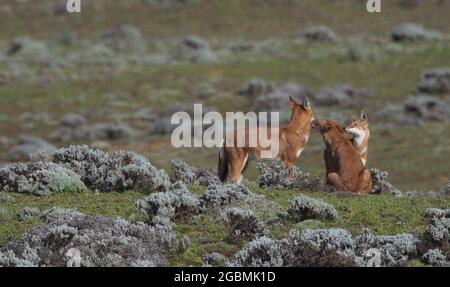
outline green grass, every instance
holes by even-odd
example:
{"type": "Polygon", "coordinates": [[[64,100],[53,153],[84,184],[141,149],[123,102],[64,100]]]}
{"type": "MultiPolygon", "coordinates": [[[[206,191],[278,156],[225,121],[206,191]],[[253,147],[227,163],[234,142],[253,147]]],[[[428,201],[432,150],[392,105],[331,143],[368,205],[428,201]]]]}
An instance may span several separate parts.
{"type": "MultiPolygon", "coordinates": [[[[274,238],[284,238],[291,229],[302,230],[308,228],[343,228],[349,230],[353,235],[357,235],[363,228],[368,228],[376,234],[391,235],[401,233],[411,233],[421,237],[428,221],[422,215],[427,208],[450,208],[450,202],[446,196],[432,197],[414,197],[396,198],[390,195],[379,195],[357,196],[328,193],[320,193],[300,192],[296,190],[265,190],[260,188],[255,184],[250,184],[249,188],[255,193],[265,195],[266,199],[277,203],[286,211],[289,207],[289,201],[300,194],[323,200],[331,204],[337,209],[340,219],[336,222],[312,220],[308,220],[298,223],[268,226],[270,236],[274,238]]],[[[88,215],[102,215],[112,217],[120,217],[130,220],[144,220],[143,216],[138,213],[135,207],[135,201],[146,195],[138,192],[128,191],[123,193],[97,193],[88,192],[76,194],[64,193],[51,195],[46,197],[39,197],[16,194],[10,194],[11,198],[5,203],[1,203],[0,207],[6,208],[9,214],[1,220],[0,229],[0,247],[13,240],[20,238],[23,233],[34,225],[42,224],[41,220],[37,218],[26,221],[18,221],[17,214],[23,207],[37,207],[43,209],[52,207],[75,208],[88,215]]],[[[218,252],[230,257],[241,248],[245,242],[238,243],[229,241],[226,227],[222,223],[215,220],[213,216],[206,214],[181,219],[176,222],[176,231],[179,236],[188,236],[193,242],[183,254],[169,257],[169,265],[174,266],[201,266],[203,254],[211,252],[218,252]]],[[[204,192],[205,188],[192,186],[191,191],[198,196],[204,192]]]]}
{"type": "Polygon", "coordinates": [[[406,21],[423,23],[428,27],[448,32],[450,28],[446,7],[436,5],[436,1],[425,1],[419,9],[401,9],[395,1],[384,1],[382,13],[369,14],[364,7],[353,0],[327,1],[308,0],[298,1],[221,0],[208,1],[204,0],[194,5],[181,5],[174,10],[160,9],[145,4],[142,0],[119,1],[107,1],[93,4],[88,1],[82,5],[82,13],[76,13],[62,17],[54,17],[51,13],[52,6],[35,4],[30,6],[9,0],[4,3],[12,6],[13,14],[0,17],[0,37],[7,39],[16,35],[31,35],[37,37],[53,37],[59,30],[73,28],[83,36],[94,37],[102,30],[121,23],[127,23],[140,27],[147,37],[171,37],[194,33],[210,38],[238,38],[263,39],[269,37],[293,37],[309,26],[322,24],[330,26],[340,34],[360,33],[364,30],[369,33],[380,36],[386,36],[393,25],[406,21]]]}
{"type": "MultiPolygon", "coordinates": [[[[269,226],[270,236],[274,238],[281,238],[286,237],[289,230],[294,229],[302,230],[308,228],[343,228],[348,230],[355,236],[360,233],[363,228],[368,228],[376,234],[383,235],[392,235],[402,233],[411,233],[421,237],[428,222],[422,215],[427,208],[450,208],[450,202],[446,196],[434,197],[415,197],[395,198],[390,195],[355,196],[325,193],[300,193],[325,201],[335,206],[339,214],[340,219],[335,222],[308,220],[298,223],[292,223],[282,226],[269,226]]],[[[186,235],[192,239],[192,244],[182,256],[170,259],[171,264],[175,266],[199,265],[204,254],[210,252],[217,252],[229,256],[238,250],[244,243],[230,243],[227,239],[227,234],[223,226],[209,217],[203,215],[199,215],[177,224],[178,235],[186,235]]],[[[267,199],[280,204],[286,211],[289,207],[289,201],[299,195],[300,191],[292,190],[262,190],[254,184],[250,184],[250,189],[254,192],[265,195],[267,199]]]]}
{"type": "Polygon", "coordinates": [[[135,201],[145,196],[138,192],[128,191],[123,193],[118,193],[114,192],[108,193],[95,193],[91,192],[75,193],[60,193],[42,197],[33,196],[21,194],[10,194],[10,199],[5,203],[0,203],[0,206],[8,209],[8,216],[4,218],[0,225],[0,246],[4,245],[8,242],[19,238],[27,229],[36,224],[43,223],[38,219],[34,219],[30,221],[19,221],[17,215],[22,208],[27,207],[34,207],[42,209],[47,209],[52,207],[71,208],[76,208],[81,212],[90,215],[101,215],[113,217],[119,216],[126,219],[139,218],[135,205],[135,201]]]}

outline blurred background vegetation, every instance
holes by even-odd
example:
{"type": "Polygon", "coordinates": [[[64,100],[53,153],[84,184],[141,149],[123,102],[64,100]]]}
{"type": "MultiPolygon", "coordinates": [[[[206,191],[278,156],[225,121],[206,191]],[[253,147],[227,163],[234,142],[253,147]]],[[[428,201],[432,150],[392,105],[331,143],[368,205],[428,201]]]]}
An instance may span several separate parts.
{"type": "MultiPolygon", "coordinates": [[[[199,167],[216,167],[217,149],[174,149],[170,143],[170,115],[174,110],[191,110],[194,103],[203,103],[209,110],[226,111],[249,111],[261,100],[267,109],[278,110],[283,107],[270,105],[263,101],[268,94],[285,99],[289,93],[302,95],[305,89],[310,92],[317,117],[330,117],[343,123],[364,109],[368,112],[372,130],[368,166],[388,171],[392,182],[403,190],[439,190],[448,182],[450,152],[449,119],[450,109],[449,92],[417,89],[426,70],[450,66],[450,5],[449,1],[383,1],[381,13],[369,14],[365,8],[365,1],[353,0],[271,0],[160,1],[156,0],[81,0],[82,12],[70,14],[65,11],[65,1],[2,0],[0,4],[0,144],[1,162],[21,161],[39,149],[50,149],[71,144],[86,143],[106,150],[127,149],[144,154],[157,166],[167,168],[170,159],[179,158],[199,167]],[[254,94],[245,84],[254,79],[262,79],[249,84],[269,87],[266,92],[254,94]],[[341,85],[351,86],[348,92],[341,85]],[[410,22],[415,25],[398,26],[410,22]],[[399,33],[405,38],[395,38],[399,33]]],[[[318,135],[313,135],[297,165],[316,176],[324,173],[322,154],[323,144],[318,135]]],[[[256,174],[253,165],[248,172],[248,177],[255,178],[256,174]]]]}

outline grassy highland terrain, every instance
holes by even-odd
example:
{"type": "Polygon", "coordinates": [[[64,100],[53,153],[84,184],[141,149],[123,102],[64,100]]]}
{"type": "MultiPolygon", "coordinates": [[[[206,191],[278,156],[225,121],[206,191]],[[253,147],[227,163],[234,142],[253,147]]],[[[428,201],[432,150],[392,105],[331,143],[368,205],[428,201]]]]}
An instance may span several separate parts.
{"type": "MultiPolygon", "coordinates": [[[[266,1],[262,0],[164,1],[82,1],[82,14],[58,13],[57,1],[25,1],[6,0],[0,2],[0,165],[27,159],[14,160],[8,156],[22,134],[42,138],[57,148],[75,144],[87,144],[107,151],[128,150],[145,156],[154,166],[166,170],[171,176],[170,159],[180,159],[195,167],[216,169],[218,149],[194,148],[175,149],[170,143],[170,134],[150,131],[149,124],[161,124],[170,108],[190,109],[194,103],[201,103],[210,110],[225,111],[250,111],[255,97],[237,93],[244,83],[257,78],[277,86],[289,83],[301,85],[314,93],[324,88],[348,84],[356,88],[369,90],[372,95],[358,99],[348,105],[324,105],[312,100],[315,118],[329,117],[343,122],[365,110],[369,115],[371,130],[368,167],[389,172],[389,181],[401,191],[442,191],[449,181],[450,163],[450,119],[421,118],[424,114],[387,114],[382,111],[402,104],[411,97],[419,97],[418,85],[423,72],[435,68],[450,67],[450,4],[445,1],[420,1],[419,7],[404,7],[396,1],[383,1],[383,13],[369,14],[359,0],[335,1],[266,1]],[[54,136],[60,131],[62,117],[69,114],[81,114],[89,127],[98,124],[122,124],[139,134],[133,136],[79,137],[63,141],[54,136]],[[393,27],[406,22],[418,23],[441,34],[439,40],[393,41],[390,34],[393,27]],[[207,45],[208,54],[197,57],[180,53],[179,42],[191,34],[200,37],[207,45]],[[322,25],[332,28],[338,39],[326,43],[306,40],[301,34],[308,28],[322,25]],[[104,36],[118,25],[129,25],[127,32],[104,36]],[[19,52],[12,51],[14,42],[22,43],[19,52]],[[392,120],[396,116],[404,116],[400,122],[392,120]]],[[[450,209],[449,194],[395,197],[388,193],[359,196],[303,190],[292,188],[279,190],[259,187],[255,180],[259,173],[252,162],[246,176],[245,185],[254,193],[279,206],[285,213],[289,208],[289,201],[301,194],[324,201],[335,207],[339,215],[338,221],[311,219],[283,224],[269,224],[265,217],[269,237],[276,239],[285,238],[291,229],[344,228],[355,237],[366,227],[378,235],[412,234],[419,237],[424,235],[429,219],[422,216],[427,208],[450,209]]],[[[75,208],[84,214],[123,218],[130,221],[146,221],[144,215],[138,212],[135,202],[151,193],[137,189],[123,191],[101,192],[90,189],[82,193],[64,192],[43,196],[9,192],[6,200],[0,200],[0,248],[19,238],[32,227],[45,223],[38,217],[21,221],[17,215],[25,206],[46,209],[52,207],[75,208]]],[[[183,253],[168,256],[168,266],[202,265],[202,258],[205,253],[217,252],[230,258],[251,240],[234,241],[229,239],[227,227],[214,216],[206,213],[174,219],[176,235],[190,237],[191,243],[183,253]]],[[[323,140],[314,132],[296,166],[314,176],[324,177],[323,140]]],[[[428,95],[448,104],[440,108],[450,115],[450,92],[441,92],[428,95]]],[[[195,196],[201,196],[207,187],[193,184],[188,188],[195,196]]],[[[424,264],[415,259],[408,261],[407,265],[424,264]]]]}

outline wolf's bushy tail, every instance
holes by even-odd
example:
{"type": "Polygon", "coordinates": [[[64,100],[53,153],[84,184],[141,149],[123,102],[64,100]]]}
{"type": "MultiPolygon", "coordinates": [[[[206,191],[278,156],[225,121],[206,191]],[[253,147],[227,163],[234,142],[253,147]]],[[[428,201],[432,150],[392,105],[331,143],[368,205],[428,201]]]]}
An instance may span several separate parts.
{"type": "Polygon", "coordinates": [[[219,153],[218,172],[219,179],[223,182],[226,180],[229,172],[229,160],[228,156],[224,147],[222,146],[220,149],[219,153]]]}

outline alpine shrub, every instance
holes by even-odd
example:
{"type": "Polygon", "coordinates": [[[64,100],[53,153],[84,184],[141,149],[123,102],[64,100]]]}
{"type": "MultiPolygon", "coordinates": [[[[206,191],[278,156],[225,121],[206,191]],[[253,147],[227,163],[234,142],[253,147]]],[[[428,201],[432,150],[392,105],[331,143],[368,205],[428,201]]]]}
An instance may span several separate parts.
{"type": "Polygon", "coordinates": [[[18,212],[17,218],[18,216],[19,220],[24,221],[28,220],[34,217],[40,216],[41,212],[39,208],[36,208],[26,207],[22,209],[18,212]]]}
{"type": "Polygon", "coordinates": [[[25,233],[21,239],[10,243],[0,251],[0,266],[82,266],[111,267],[134,266],[163,266],[165,262],[165,255],[179,252],[180,244],[171,226],[161,225],[151,226],[140,222],[132,223],[119,218],[115,219],[101,216],[87,216],[71,210],[54,209],[43,213],[42,217],[46,224],[36,226],[25,233]]]}
{"type": "Polygon", "coordinates": [[[0,169],[0,190],[6,192],[11,192],[24,193],[42,196],[57,192],[80,192],[86,190],[85,184],[80,180],[80,176],[69,169],[57,164],[49,162],[37,162],[33,163],[27,163],[9,164],[0,169]]]}
{"type": "Polygon", "coordinates": [[[450,261],[444,253],[439,249],[429,249],[422,257],[422,259],[425,263],[430,264],[436,267],[446,267],[450,266],[450,261]]]}
{"type": "Polygon", "coordinates": [[[213,253],[208,253],[203,256],[203,263],[202,267],[224,267],[226,263],[227,259],[224,255],[221,254],[216,252],[211,252],[213,253]]]}
{"type": "Polygon", "coordinates": [[[450,68],[436,68],[423,72],[420,83],[418,85],[418,91],[426,93],[446,93],[450,92],[450,68]]]}
{"type": "Polygon", "coordinates": [[[237,208],[229,208],[224,212],[223,217],[225,223],[230,229],[230,238],[233,240],[251,240],[262,235],[264,232],[264,225],[257,217],[254,213],[250,211],[237,208]]]}
{"type": "Polygon", "coordinates": [[[200,203],[199,199],[190,192],[183,184],[178,182],[172,187],[171,191],[163,192],[153,193],[143,199],[136,202],[137,206],[140,211],[146,213],[152,221],[155,217],[180,218],[188,214],[192,214],[196,212],[200,203]]]}
{"type": "Polygon", "coordinates": [[[380,169],[370,169],[372,181],[372,193],[377,193],[375,194],[384,193],[388,193],[397,196],[401,196],[402,192],[399,190],[389,182],[388,183],[387,179],[389,175],[388,172],[379,170],[380,169]]]}
{"type": "Polygon", "coordinates": [[[354,252],[355,242],[348,231],[341,229],[321,229],[315,230],[307,229],[301,233],[297,231],[291,231],[288,238],[289,244],[289,248],[287,264],[291,266],[354,266],[356,265],[354,252]]]}
{"type": "Polygon", "coordinates": [[[234,255],[230,262],[227,263],[227,266],[234,267],[282,267],[284,264],[285,250],[283,247],[283,242],[278,240],[274,240],[264,236],[254,240],[250,242],[245,246],[239,252],[234,255]]]}
{"type": "Polygon", "coordinates": [[[289,202],[290,206],[288,213],[291,219],[295,221],[302,221],[307,219],[330,220],[338,220],[338,215],[336,209],[332,206],[322,201],[302,195],[300,195],[295,198],[289,202]]]}
{"type": "Polygon", "coordinates": [[[72,146],[60,149],[51,154],[50,158],[54,162],[74,171],[89,188],[103,192],[116,191],[123,191],[131,189],[140,190],[150,192],[159,192],[168,191],[171,185],[169,177],[164,170],[158,170],[144,157],[132,152],[120,151],[112,153],[106,153],[100,150],[92,149],[85,145],[79,146],[72,146]]]}
{"type": "Polygon", "coordinates": [[[198,169],[194,167],[190,166],[185,162],[181,160],[173,160],[169,163],[174,174],[175,181],[180,181],[187,185],[191,184],[205,186],[209,186],[215,184],[220,184],[220,181],[217,175],[208,169],[198,169]]]}
{"type": "Polygon", "coordinates": [[[280,163],[271,163],[257,162],[257,168],[260,174],[257,180],[259,186],[263,188],[280,189],[298,188],[303,187],[303,188],[307,187],[309,183],[309,179],[310,175],[307,173],[294,166],[289,169],[285,168],[284,164],[280,163]]]}
{"type": "Polygon", "coordinates": [[[249,190],[245,187],[241,185],[235,184],[226,184],[224,185],[213,185],[209,186],[204,194],[200,198],[201,207],[204,211],[211,208],[215,208],[235,203],[235,202],[244,200],[251,194],[249,190]]]}

